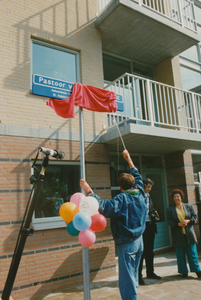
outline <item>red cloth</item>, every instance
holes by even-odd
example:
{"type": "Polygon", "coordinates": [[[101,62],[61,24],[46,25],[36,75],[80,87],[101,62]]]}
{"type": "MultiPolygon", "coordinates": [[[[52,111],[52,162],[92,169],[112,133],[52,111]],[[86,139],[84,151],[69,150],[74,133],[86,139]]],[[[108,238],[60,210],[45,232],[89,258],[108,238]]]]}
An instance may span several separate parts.
{"type": "Polygon", "coordinates": [[[83,85],[79,83],[74,83],[72,92],[71,96],[64,100],[50,98],[46,103],[48,106],[52,107],[56,114],[64,118],[74,118],[74,104],[81,107],[92,111],[103,112],[116,112],[117,108],[117,103],[115,102],[116,96],[114,92],[103,89],[88,85],[83,85]]]}

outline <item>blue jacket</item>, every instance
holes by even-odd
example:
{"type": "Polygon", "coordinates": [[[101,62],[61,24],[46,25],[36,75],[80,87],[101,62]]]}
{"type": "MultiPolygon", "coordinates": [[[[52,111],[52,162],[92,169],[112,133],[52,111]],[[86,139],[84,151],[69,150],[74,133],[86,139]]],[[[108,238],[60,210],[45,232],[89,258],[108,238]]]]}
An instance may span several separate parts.
{"type": "Polygon", "coordinates": [[[145,195],[142,181],[141,177],[136,168],[131,168],[130,173],[135,177],[135,186],[140,192],[134,195],[130,194],[124,192],[119,194],[112,199],[108,200],[101,200],[100,197],[93,193],[91,196],[95,197],[99,203],[99,212],[106,217],[111,219],[111,228],[113,237],[116,244],[125,243],[131,242],[141,236],[144,231],[147,211],[147,207],[145,195]]]}

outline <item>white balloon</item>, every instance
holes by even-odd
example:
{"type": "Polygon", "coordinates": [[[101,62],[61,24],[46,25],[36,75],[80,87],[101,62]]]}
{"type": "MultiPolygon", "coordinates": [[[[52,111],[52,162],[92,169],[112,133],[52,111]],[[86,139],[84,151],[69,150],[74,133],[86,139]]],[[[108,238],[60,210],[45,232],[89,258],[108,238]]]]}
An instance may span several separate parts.
{"type": "Polygon", "coordinates": [[[99,204],[97,200],[93,197],[89,196],[84,198],[80,201],[79,208],[81,212],[85,212],[89,214],[91,216],[97,213],[99,208],[99,204]]]}

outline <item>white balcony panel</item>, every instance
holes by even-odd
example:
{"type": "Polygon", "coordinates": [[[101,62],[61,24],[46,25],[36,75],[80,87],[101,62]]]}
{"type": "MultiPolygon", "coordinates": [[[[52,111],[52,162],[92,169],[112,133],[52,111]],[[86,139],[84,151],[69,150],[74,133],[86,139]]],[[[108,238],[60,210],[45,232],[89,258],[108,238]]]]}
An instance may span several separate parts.
{"type": "Polygon", "coordinates": [[[187,91],[137,76],[126,73],[104,88],[113,91],[122,97],[124,108],[122,112],[118,111],[115,113],[108,114],[108,124],[107,132],[101,137],[101,141],[107,143],[113,151],[119,142],[123,148],[117,128],[117,123],[126,145],[133,149],[134,152],[147,153],[158,153],[162,154],[169,153],[176,151],[184,150],[201,147],[201,95],[187,91]],[[118,138],[120,141],[117,143],[118,138]]]}

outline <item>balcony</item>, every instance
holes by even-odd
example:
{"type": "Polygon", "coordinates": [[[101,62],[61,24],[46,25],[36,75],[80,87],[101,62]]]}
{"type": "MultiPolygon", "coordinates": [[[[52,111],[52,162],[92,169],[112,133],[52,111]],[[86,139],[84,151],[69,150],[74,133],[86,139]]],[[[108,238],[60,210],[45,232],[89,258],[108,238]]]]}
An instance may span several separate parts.
{"type": "Polygon", "coordinates": [[[173,0],[171,1],[161,0],[99,0],[100,6],[100,13],[94,25],[101,30],[102,36],[102,44],[103,50],[126,58],[153,66],[158,64],[166,59],[177,55],[199,42],[199,38],[197,32],[197,27],[194,15],[194,3],[189,0],[173,0]]]}
{"type": "Polygon", "coordinates": [[[180,89],[154,81],[130,74],[126,73],[125,74],[106,86],[105,89],[113,91],[122,99],[123,110],[112,113],[107,115],[108,121],[107,128],[107,132],[100,137],[101,142],[109,144],[110,151],[116,151],[118,143],[122,151],[123,147],[117,127],[117,124],[126,147],[132,152],[155,154],[164,154],[201,147],[201,95],[180,89]]]}

